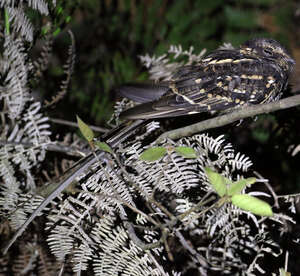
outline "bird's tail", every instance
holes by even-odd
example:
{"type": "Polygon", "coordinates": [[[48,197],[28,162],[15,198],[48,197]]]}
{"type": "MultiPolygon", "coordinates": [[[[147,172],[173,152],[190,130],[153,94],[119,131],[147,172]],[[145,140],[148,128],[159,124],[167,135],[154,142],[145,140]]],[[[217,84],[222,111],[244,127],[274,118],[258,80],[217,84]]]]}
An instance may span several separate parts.
{"type": "MultiPolygon", "coordinates": [[[[11,246],[16,240],[24,231],[27,227],[44,208],[64,190],[74,181],[74,179],[84,172],[104,156],[104,152],[100,150],[96,150],[96,151],[84,157],[77,162],[70,168],[65,172],[62,180],[58,182],[50,193],[43,201],[34,211],[21,227],[17,231],[4,249],[3,252],[5,255],[11,246]]],[[[145,120],[137,120],[128,124],[124,124],[110,131],[102,140],[107,143],[113,148],[115,148],[121,143],[134,134],[137,129],[148,122],[145,120]]]]}

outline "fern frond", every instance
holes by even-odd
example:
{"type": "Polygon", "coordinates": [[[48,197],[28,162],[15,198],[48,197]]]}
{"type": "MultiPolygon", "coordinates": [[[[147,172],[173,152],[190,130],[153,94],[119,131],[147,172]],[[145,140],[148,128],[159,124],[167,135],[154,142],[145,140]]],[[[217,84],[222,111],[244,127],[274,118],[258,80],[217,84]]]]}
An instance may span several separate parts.
{"type": "Polygon", "coordinates": [[[28,140],[36,145],[41,145],[45,143],[49,142],[49,137],[51,134],[50,129],[49,131],[50,126],[48,122],[48,118],[43,116],[44,115],[40,113],[40,110],[41,106],[39,102],[33,102],[27,109],[23,116],[22,120],[23,120],[25,124],[24,131],[24,138],[28,140]]]}
{"type": "Polygon", "coordinates": [[[49,250],[47,250],[41,246],[37,246],[37,250],[39,255],[37,267],[38,267],[38,275],[53,275],[58,274],[59,268],[58,263],[54,261],[54,259],[50,254],[49,250]]]}
{"type": "Polygon", "coordinates": [[[9,217],[10,225],[12,229],[16,230],[27,220],[28,214],[32,213],[34,209],[36,209],[43,200],[43,198],[39,196],[33,196],[29,194],[21,194],[21,190],[15,185],[14,187],[4,188],[3,189],[0,194],[1,194],[0,201],[0,205],[2,212],[6,212],[9,217]]]}
{"type": "Polygon", "coordinates": [[[29,42],[32,42],[33,38],[33,25],[25,14],[23,5],[22,4],[17,7],[8,7],[6,8],[9,15],[9,20],[13,29],[15,33],[20,33],[20,34],[23,38],[29,42]]]}
{"type": "Polygon", "coordinates": [[[179,68],[186,65],[199,62],[203,57],[206,51],[205,49],[198,54],[197,55],[193,53],[194,49],[192,46],[189,50],[183,50],[181,45],[175,46],[171,45],[168,51],[168,54],[164,54],[160,56],[156,57],[155,55],[152,57],[148,54],[144,56],[139,56],[141,62],[148,70],[150,74],[150,79],[157,81],[168,81],[177,70],[179,68]],[[182,58],[187,58],[187,60],[178,61],[182,58]],[[173,60],[171,60],[173,55],[173,60]]]}
{"type": "Polygon", "coordinates": [[[87,270],[88,266],[88,262],[94,258],[94,253],[90,246],[88,244],[84,243],[82,243],[78,248],[73,251],[73,254],[72,263],[74,263],[73,267],[73,271],[75,272],[79,272],[87,270]]]}
{"type": "MultiPolygon", "coordinates": [[[[212,167],[220,173],[234,181],[240,179],[251,166],[251,160],[244,155],[235,152],[222,136],[214,138],[205,134],[184,138],[176,142],[169,140],[161,142],[160,146],[170,147],[187,146],[193,148],[197,154],[197,159],[187,159],[172,150],[158,161],[150,163],[140,159],[140,154],[152,145],[144,145],[140,137],[148,137],[142,132],[135,140],[129,141],[120,148],[115,149],[115,153],[120,159],[121,164],[117,162],[109,155],[95,164],[91,169],[77,178],[78,195],[70,195],[52,210],[48,226],[52,228],[48,243],[55,256],[61,260],[67,257],[74,263],[73,269],[77,272],[88,269],[91,262],[95,275],[146,275],[151,271],[156,275],[163,275],[172,271],[161,271],[161,265],[168,257],[161,242],[161,233],[148,217],[152,218],[161,225],[169,225],[171,218],[166,209],[174,216],[179,216],[193,208],[213,194],[216,201],[216,194],[208,180],[203,167],[212,167]],[[159,243],[147,252],[142,247],[159,243]],[[154,261],[151,254],[155,254],[156,261],[154,261]],[[120,173],[120,165],[124,167],[120,173]],[[126,227],[128,222],[132,228],[126,227]]],[[[250,264],[261,257],[252,252],[263,249],[275,249],[279,247],[270,237],[263,220],[259,220],[256,216],[227,203],[220,207],[206,203],[176,222],[180,225],[172,227],[171,233],[181,232],[191,240],[200,240],[205,246],[195,247],[192,256],[187,254],[186,261],[193,259],[194,255],[200,254],[208,264],[213,266],[216,271],[224,271],[228,274],[240,271],[245,272],[250,264]]],[[[210,272],[207,268],[201,266],[201,271],[210,272]]]]}
{"type": "Polygon", "coordinates": [[[69,229],[63,226],[57,226],[50,232],[52,232],[49,236],[47,240],[48,244],[53,255],[54,254],[58,261],[62,261],[65,260],[66,256],[67,255],[71,253],[75,243],[75,241],[73,237],[69,235],[69,229]]]}
{"type": "Polygon", "coordinates": [[[48,130],[50,126],[47,123],[47,118],[44,118],[40,112],[40,103],[32,103],[26,110],[18,120],[14,120],[14,126],[8,138],[10,141],[16,141],[15,144],[5,145],[0,148],[0,179],[2,182],[2,189],[0,193],[0,205],[2,210],[10,214],[10,224],[13,229],[18,229],[25,221],[29,213],[40,204],[40,200],[34,201],[28,200],[28,198],[24,199],[28,202],[24,205],[22,202],[24,194],[24,191],[31,191],[36,189],[36,180],[32,173],[32,169],[45,158],[45,146],[49,141],[50,130],[48,130]],[[19,141],[32,142],[34,143],[25,148],[19,141]]]}
{"type": "Polygon", "coordinates": [[[69,30],[68,32],[70,36],[71,40],[71,45],[69,46],[68,53],[68,58],[65,65],[63,66],[65,75],[66,75],[66,79],[62,81],[61,85],[60,86],[60,91],[58,91],[57,95],[52,97],[53,98],[49,101],[46,100],[44,104],[46,108],[54,104],[63,98],[67,92],[67,89],[71,80],[71,77],[73,72],[75,61],[75,56],[76,58],[75,51],[75,39],[73,33],[69,30]]]}
{"type": "Polygon", "coordinates": [[[230,160],[229,164],[231,165],[233,170],[238,170],[247,171],[252,164],[253,164],[249,158],[243,154],[237,153],[237,155],[233,158],[235,159],[230,160]]]}
{"type": "Polygon", "coordinates": [[[9,275],[10,265],[9,266],[9,261],[10,261],[7,255],[3,256],[1,256],[0,259],[0,271],[1,275],[9,275]]]}
{"type": "Polygon", "coordinates": [[[40,13],[44,15],[48,15],[49,14],[48,5],[44,0],[28,0],[28,4],[32,9],[36,10],[40,13]]]}
{"type": "Polygon", "coordinates": [[[33,273],[38,257],[38,252],[33,244],[25,244],[24,241],[21,247],[20,245],[20,253],[13,261],[12,270],[15,275],[20,275],[29,274],[33,273]]]}
{"type": "Polygon", "coordinates": [[[51,53],[52,52],[53,40],[52,36],[48,35],[47,37],[46,35],[44,46],[43,44],[42,50],[40,54],[40,56],[37,60],[33,61],[33,78],[36,82],[37,81],[42,77],[42,73],[47,69],[51,53]]]}
{"type": "Polygon", "coordinates": [[[4,47],[5,49],[3,54],[4,60],[7,64],[7,72],[3,72],[6,73],[4,93],[0,94],[2,99],[3,97],[9,110],[9,116],[13,119],[17,118],[21,113],[26,103],[30,99],[29,92],[27,86],[28,67],[26,63],[26,59],[27,55],[24,51],[23,43],[20,39],[13,40],[12,37],[6,36],[4,47]]]}
{"type": "Polygon", "coordinates": [[[126,230],[120,226],[115,228],[114,223],[110,218],[104,217],[104,221],[97,224],[92,233],[96,243],[100,245],[99,258],[94,258],[93,263],[94,271],[95,275],[117,275],[117,274],[126,276],[133,275],[162,275],[158,270],[153,267],[152,262],[146,253],[145,253],[129,240],[126,230]]]}

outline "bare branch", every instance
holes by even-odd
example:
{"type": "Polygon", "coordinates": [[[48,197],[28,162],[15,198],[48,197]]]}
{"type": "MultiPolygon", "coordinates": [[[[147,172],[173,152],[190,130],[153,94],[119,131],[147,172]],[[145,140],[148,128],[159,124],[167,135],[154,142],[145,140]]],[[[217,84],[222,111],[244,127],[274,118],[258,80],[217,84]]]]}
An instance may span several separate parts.
{"type": "MultiPolygon", "coordinates": [[[[57,124],[65,125],[78,128],[78,126],[77,122],[73,122],[61,119],[55,118],[49,118],[50,121],[57,124]]],[[[109,129],[101,127],[95,126],[93,126],[89,125],[89,127],[93,130],[97,132],[104,133],[108,132],[109,130],[109,129]]]]}
{"type": "Polygon", "coordinates": [[[177,139],[195,134],[206,130],[223,126],[245,118],[265,113],[268,113],[293,107],[300,105],[300,95],[295,95],[278,101],[266,104],[257,105],[249,106],[245,108],[239,109],[233,112],[197,123],[186,127],[181,128],[166,132],[159,136],[156,142],[159,142],[166,138],[177,139]]]}

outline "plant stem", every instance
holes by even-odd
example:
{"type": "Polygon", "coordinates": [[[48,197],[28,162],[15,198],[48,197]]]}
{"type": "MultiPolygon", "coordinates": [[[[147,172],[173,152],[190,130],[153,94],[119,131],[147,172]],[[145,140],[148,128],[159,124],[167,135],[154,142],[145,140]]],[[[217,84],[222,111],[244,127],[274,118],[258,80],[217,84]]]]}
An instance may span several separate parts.
{"type": "Polygon", "coordinates": [[[7,10],[5,7],[4,11],[5,25],[5,33],[6,35],[10,35],[10,28],[9,15],[7,10]]]}
{"type": "Polygon", "coordinates": [[[238,109],[230,113],[223,115],[210,119],[202,121],[198,123],[177,129],[166,132],[161,135],[157,138],[156,142],[160,142],[166,138],[169,138],[175,140],[184,137],[190,136],[197,133],[202,132],[206,130],[223,126],[248,117],[252,117],[260,114],[273,112],[278,110],[282,110],[300,105],[300,95],[295,95],[278,101],[265,104],[255,105],[249,106],[245,108],[238,109]]]}

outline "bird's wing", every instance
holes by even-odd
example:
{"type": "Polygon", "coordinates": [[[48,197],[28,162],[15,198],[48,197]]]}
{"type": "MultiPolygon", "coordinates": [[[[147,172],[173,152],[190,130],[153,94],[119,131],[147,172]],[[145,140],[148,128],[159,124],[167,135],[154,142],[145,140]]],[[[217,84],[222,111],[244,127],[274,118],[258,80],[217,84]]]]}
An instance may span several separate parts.
{"type": "MultiPolygon", "coordinates": [[[[169,117],[173,117],[204,112],[219,111],[223,111],[249,104],[255,104],[269,101],[274,94],[281,90],[280,84],[285,81],[278,81],[281,77],[277,67],[273,66],[261,59],[248,55],[244,55],[236,50],[219,50],[206,57],[200,64],[192,66],[187,66],[183,67],[173,76],[168,88],[164,88],[164,92],[161,97],[153,101],[139,105],[123,112],[120,116],[127,119],[148,119],[169,117]]],[[[138,89],[134,92],[138,93],[138,89]]]]}
{"type": "Polygon", "coordinates": [[[169,88],[168,83],[140,83],[131,84],[129,83],[118,88],[118,94],[129,99],[134,101],[138,103],[144,103],[153,101],[158,99],[162,96],[167,92],[169,88]]]}

